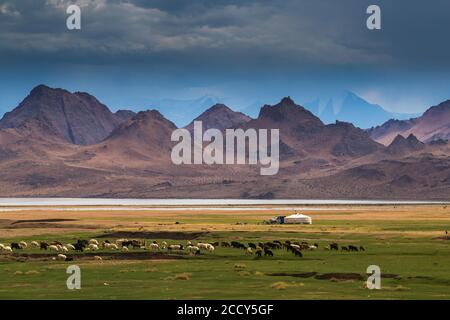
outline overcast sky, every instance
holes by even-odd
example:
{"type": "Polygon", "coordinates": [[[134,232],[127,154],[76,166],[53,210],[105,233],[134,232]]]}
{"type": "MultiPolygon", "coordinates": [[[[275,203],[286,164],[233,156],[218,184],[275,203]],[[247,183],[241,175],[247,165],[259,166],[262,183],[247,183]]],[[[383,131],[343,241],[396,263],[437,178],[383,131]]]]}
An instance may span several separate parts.
{"type": "Polygon", "coordinates": [[[0,0],[0,114],[16,106],[35,85],[42,83],[75,91],[86,91],[95,95],[112,109],[127,108],[138,110],[151,107],[150,102],[160,99],[194,99],[208,94],[236,109],[243,110],[249,105],[261,103],[273,103],[288,95],[303,103],[319,97],[331,97],[344,90],[354,91],[370,102],[379,104],[389,111],[413,113],[422,111],[430,106],[450,97],[450,1],[392,0],[381,1],[351,0],[131,0],[22,0],[18,1],[0,0]],[[82,11],[82,30],[69,32],[66,27],[66,8],[73,3],[79,4],[82,11]],[[370,31],[366,28],[366,8],[371,4],[378,4],[382,11],[382,30],[370,31]]]}

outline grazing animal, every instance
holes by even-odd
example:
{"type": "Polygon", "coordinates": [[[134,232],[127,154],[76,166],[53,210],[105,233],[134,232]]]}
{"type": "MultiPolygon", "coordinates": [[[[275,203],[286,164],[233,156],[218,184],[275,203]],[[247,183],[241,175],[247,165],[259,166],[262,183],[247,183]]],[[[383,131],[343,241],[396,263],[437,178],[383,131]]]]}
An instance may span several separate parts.
{"type": "Polygon", "coordinates": [[[76,243],[73,245],[75,249],[75,251],[83,252],[85,247],[82,243],[76,243]]]}
{"type": "Polygon", "coordinates": [[[66,253],[69,251],[67,247],[66,246],[62,246],[62,248],[61,248],[63,252],[67,252],[66,253]]]}
{"type": "MultiPolygon", "coordinates": [[[[251,247],[250,246],[245,250],[245,254],[248,255],[252,255],[253,253],[253,251],[251,247]]],[[[256,250],[256,245],[255,248],[256,250]]]]}
{"type": "Polygon", "coordinates": [[[159,249],[159,245],[157,243],[154,243],[150,244],[150,249],[154,251],[158,251],[159,249]]]}
{"type": "Polygon", "coordinates": [[[341,247],[341,251],[349,251],[349,249],[347,247],[343,246],[341,247]]]}
{"type": "Polygon", "coordinates": [[[274,255],[273,253],[270,249],[264,248],[264,256],[269,256],[273,257],[274,255]]]}
{"type": "Polygon", "coordinates": [[[231,243],[231,247],[239,249],[246,249],[245,245],[241,243],[236,241],[232,241],[231,243]]]}
{"type": "Polygon", "coordinates": [[[47,247],[49,248],[48,249],[52,251],[59,251],[58,247],[55,245],[51,245],[47,247]]]}
{"type": "Polygon", "coordinates": [[[49,246],[49,244],[45,242],[41,242],[40,245],[40,250],[47,250],[49,246]]]}
{"type": "MultiPolygon", "coordinates": [[[[168,246],[168,250],[182,250],[184,249],[183,245],[179,244],[180,245],[170,245],[168,246]]],[[[199,248],[201,247],[199,246],[198,246],[199,248]]]]}
{"type": "Polygon", "coordinates": [[[85,248],[89,245],[89,242],[86,240],[77,240],[77,245],[78,243],[80,247],[81,245],[84,249],[85,248]]]}
{"type": "Polygon", "coordinates": [[[25,241],[21,241],[20,240],[19,245],[21,248],[21,249],[25,249],[29,246],[28,245],[25,241]]]}
{"type": "Polygon", "coordinates": [[[365,248],[362,246],[360,246],[359,249],[361,251],[365,251],[365,248]]]}
{"type": "Polygon", "coordinates": [[[293,251],[294,255],[299,257],[303,257],[303,255],[301,251],[302,250],[296,249],[294,250],[293,251]]]}
{"type": "Polygon", "coordinates": [[[258,247],[255,252],[255,254],[259,257],[263,256],[262,255],[262,249],[258,247]]]}
{"type": "Polygon", "coordinates": [[[122,248],[122,252],[129,252],[129,251],[128,247],[124,246],[122,248]]]}
{"type": "Polygon", "coordinates": [[[71,250],[75,250],[75,246],[71,244],[66,244],[66,247],[71,250]]]}
{"type": "Polygon", "coordinates": [[[13,252],[12,248],[9,246],[4,246],[4,249],[2,250],[9,252],[13,252]]]}
{"type": "Polygon", "coordinates": [[[61,245],[62,245],[62,243],[58,241],[52,241],[54,242],[50,243],[50,245],[56,245],[54,246],[61,245]]]}
{"type": "Polygon", "coordinates": [[[36,241],[32,241],[30,244],[31,247],[34,247],[39,248],[40,246],[40,244],[36,241]]]}
{"type": "Polygon", "coordinates": [[[63,254],[58,254],[56,258],[58,259],[56,260],[66,260],[67,258],[67,256],[63,254]]]}
{"type": "Polygon", "coordinates": [[[358,248],[356,246],[350,245],[348,247],[349,251],[358,251],[358,248]]]}
{"type": "Polygon", "coordinates": [[[99,251],[99,248],[97,244],[92,244],[94,243],[90,244],[89,244],[88,248],[91,250],[97,251],[98,249],[99,251]]]}
{"type": "Polygon", "coordinates": [[[13,244],[12,242],[10,246],[12,250],[17,249],[19,250],[22,249],[18,243],[13,242],[13,244]]]}
{"type": "Polygon", "coordinates": [[[90,239],[89,242],[89,244],[94,244],[98,246],[99,244],[97,240],[95,239],[90,239]]]}
{"type": "Polygon", "coordinates": [[[309,245],[308,248],[308,250],[316,250],[317,248],[317,246],[313,245],[309,245]]]}
{"type": "Polygon", "coordinates": [[[219,246],[219,242],[215,242],[211,244],[212,246],[217,247],[219,246]]]}
{"type": "Polygon", "coordinates": [[[207,246],[210,244],[198,242],[196,246],[200,249],[207,249],[207,246]]]}
{"type": "Polygon", "coordinates": [[[228,242],[224,242],[226,241],[222,242],[221,241],[221,246],[224,247],[231,247],[231,244],[228,242]]]}
{"type": "Polygon", "coordinates": [[[131,240],[131,246],[134,248],[142,248],[142,246],[143,246],[141,242],[137,240],[131,240]]]}
{"type": "Polygon", "coordinates": [[[198,250],[199,252],[200,250],[198,246],[188,246],[187,248],[190,253],[196,254],[198,250]]]}
{"type": "Polygon", "coordinates": [[[99,261],[103,260],[102,257],[98,256],[94,256],[94,260],[98,260],[99,261]]]}
{"type": "Polygon", "coordinates": [[[332,243],[329,245],[330,249],[330,250],[334,250],[338,251],[339,249],[339,247],[337,243],[332,243]]]}
{"type": "Polygon", "coordinates": [[[248,247],[252,249],[256,249],[256,244],[252,243],[248,243],[248,247]]]}

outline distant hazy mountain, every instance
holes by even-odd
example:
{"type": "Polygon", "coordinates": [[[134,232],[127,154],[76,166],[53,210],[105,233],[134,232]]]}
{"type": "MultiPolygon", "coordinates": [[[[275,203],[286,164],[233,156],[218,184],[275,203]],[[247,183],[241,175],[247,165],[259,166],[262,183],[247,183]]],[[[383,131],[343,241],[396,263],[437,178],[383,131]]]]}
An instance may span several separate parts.
{"type": "Polygon", "coordinates": [[[199,116],[192,121],[186,128],[190,131],[192,131],[194,126],[194,121],[202,121],[203,129],[206,130],[210,128],[214,128],[222,131],[228,128],[236,128],[240,127],[244,124],[251,120],[251,118],[244,114],[240,112],[236,112],[232,110],[223,104],[216,104],[204,112],[199,116]]]}
{"type": "Polygon", "coordinates": [[[185,126],[191,122],[193,118],[199,115],[207,109],[219,102],[216,98],[209,96],[204,96],[197,99],[187,100],[167,99],[163,99],[150,101],[150,106],[155,109],[159,110],[166,118],[171,120],[179,127],[185,126]]]}
{"type": "Polygon", "coordinates": [[[356,126],[363,129],[375,126],[394,118],[397,119],[408,119],[418,115],[412,114],[391,113],[385,110],[380,106],[376,104],[372,104],[352,92],[347,92],[341,97],[329,98],[325,100],[318,99],[305,103],[305,107],[319,117],[325,123],[332,123],[337,120],[352,123],[356,126]]]}
{"type": "Polygon", "coordinates": [[[396,136],[401,135],[405,138],[411,134],[415,135],[421,142],[429,142],[440,139],[445,140],[450,139],[450,100],[441,103],[428,109],[422,116],[408,120],[390,120],[379,126],[369,129],[368,132],[372,139],[388,146],[393,141],[396,136]]]}
{"type": "Polygon", "coordinates": [[[137,114],[133,111],[129,110],[119,110],[114,113],[116,117],[117,117],[123,120],[124,121],[126,121],[130,119],[136,115],[137,114]]]}
{"type": "Polygon", "coordinates": [[[291,98],[287,97],[281,100],[278,104],[272,105],[266,105],[262,107],[258,118],[247,123],[246,127],[257,128],[275,128],[280,130],[280,137],[282,145],[293,155],[319,160],[318,163],[321,164],[337,159],[354,158],[360,157],[380,150],[381,145],[371,140],[365,131],[355,127],[352,124],[338,121],[333,124],[326,125],[317,117],[308,110],[301,106],[296,104],[291,98]]]}

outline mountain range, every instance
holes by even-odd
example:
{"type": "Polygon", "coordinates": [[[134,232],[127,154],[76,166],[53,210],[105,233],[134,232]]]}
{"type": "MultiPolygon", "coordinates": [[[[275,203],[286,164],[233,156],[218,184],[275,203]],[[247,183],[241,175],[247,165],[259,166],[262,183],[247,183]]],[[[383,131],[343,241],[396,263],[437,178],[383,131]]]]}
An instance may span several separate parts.
{"type": "MultiPolygon", "coordinates": [[[[41,85],[32,90],[20,104],[0,120],[0,196],[72,197],[203,198],[265,198],[392,199],[450,199],[450,147],[447,141],[450,121],[450,104],[446,102],[431,108],[420,117],[405,121],[397,121],[395,126],[385,124],[368,130],[361,129],[348,122],[325,123],[315,114],[286,97],[276,104],[262,106],[258,116],[253,119],[222,104],[215,103],[194,120],[202,120],[204,128],[280,129],[280,171],[275,176],[260,176],[258,167],[245,165],[174,165],[169,157],[172,148],[171,133],[178,127],[156,110],[135,112],[124,110],[114,113],[88,93],[70,92],[41,85]],[[394,137],[387,144],[382,137],[394,137]]],[[[185,127],[192,130],[192,123],[185,127]]]]}
{"type": "Polygon", "coordinates": [[[416,114],[405,114],[388,112],[379,105],[370,103],[359,96],[352,92],[346,91],[334,98],[322,99],[318,98],[310,102],[306,102],[305,105],[309,110],[322,119],[326,123],[333,123],[337,121],[351,122],[356,126],[364,129],[373,127],[392,119],[408,119],[417,116],[416,114]]]}
{"type": "Polygon", "coordinates": [[[406,137],[411,134],[415,135],[419,139],[424,142],[429,142],[441,139],[446,140],[450,139],[450,100],[448,100],[430,108],[421,116],[407,120],[394,120],[392,119],[379,126],[369,129],[368,132],[372,139],[386,145],[390,144],[398,134],[406,137]]]}

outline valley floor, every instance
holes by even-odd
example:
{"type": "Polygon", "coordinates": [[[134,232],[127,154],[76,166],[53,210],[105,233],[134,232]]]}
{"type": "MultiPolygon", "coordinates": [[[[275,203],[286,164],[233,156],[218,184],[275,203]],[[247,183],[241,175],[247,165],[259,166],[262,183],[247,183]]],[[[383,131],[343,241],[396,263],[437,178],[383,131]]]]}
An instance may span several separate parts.
{"type": "Polygon", "coordinates": [[[130,249],[129,254],[102,249],[95,252],[69,253],[75,260],[68,262],[51,260],[57,253],[34,249],[15,250],[13,254],[0,252],[0,299],[450,299],[450,241],[446,240],[445,230],[450,229],[450,207],[444,204],[412,205],[343,205],[301,205],[301,212],[313,217],[313,225],[265,225],[262,221],[278,215],[293,213],[295,205],[277,206],[258,205],[214,206],[214,210],[205,206],[192,210],[187,206],[180,206],[172,210],[155,206],[133,206],[133,210],[118,206],[50,206],[0,207],[0,243],[7,244],[20,241],[57,241],[72,243],[79,239],[115,240],[121,238],[145,240],[149,244],[154,240],[186,245],[187,241],[208,242],[238,241],[246,244],[278,240],[302,241],[319,244],[318,250],[304,250],[302,259],[283,249],[273,251],[274,257],[246,255],[242,249],[217,247],[214,253],[203,252],[198,256],[189,255],[184,251],[173,252],[130,249]],[[365,286],[367,276],[365,271],[369,265],[379,265],[382,275],[381,290],[368,290],[365,286]],[[81,267],[81,290],[68,290],[66,268],[73,263],[81,267]],[[363,246],[366,251],[356,252],[328,251],[323,248],[335,241],[341,246],[363,246]],[[102,260],[95,260],[94,255],[102,256],[102,260]]]}

